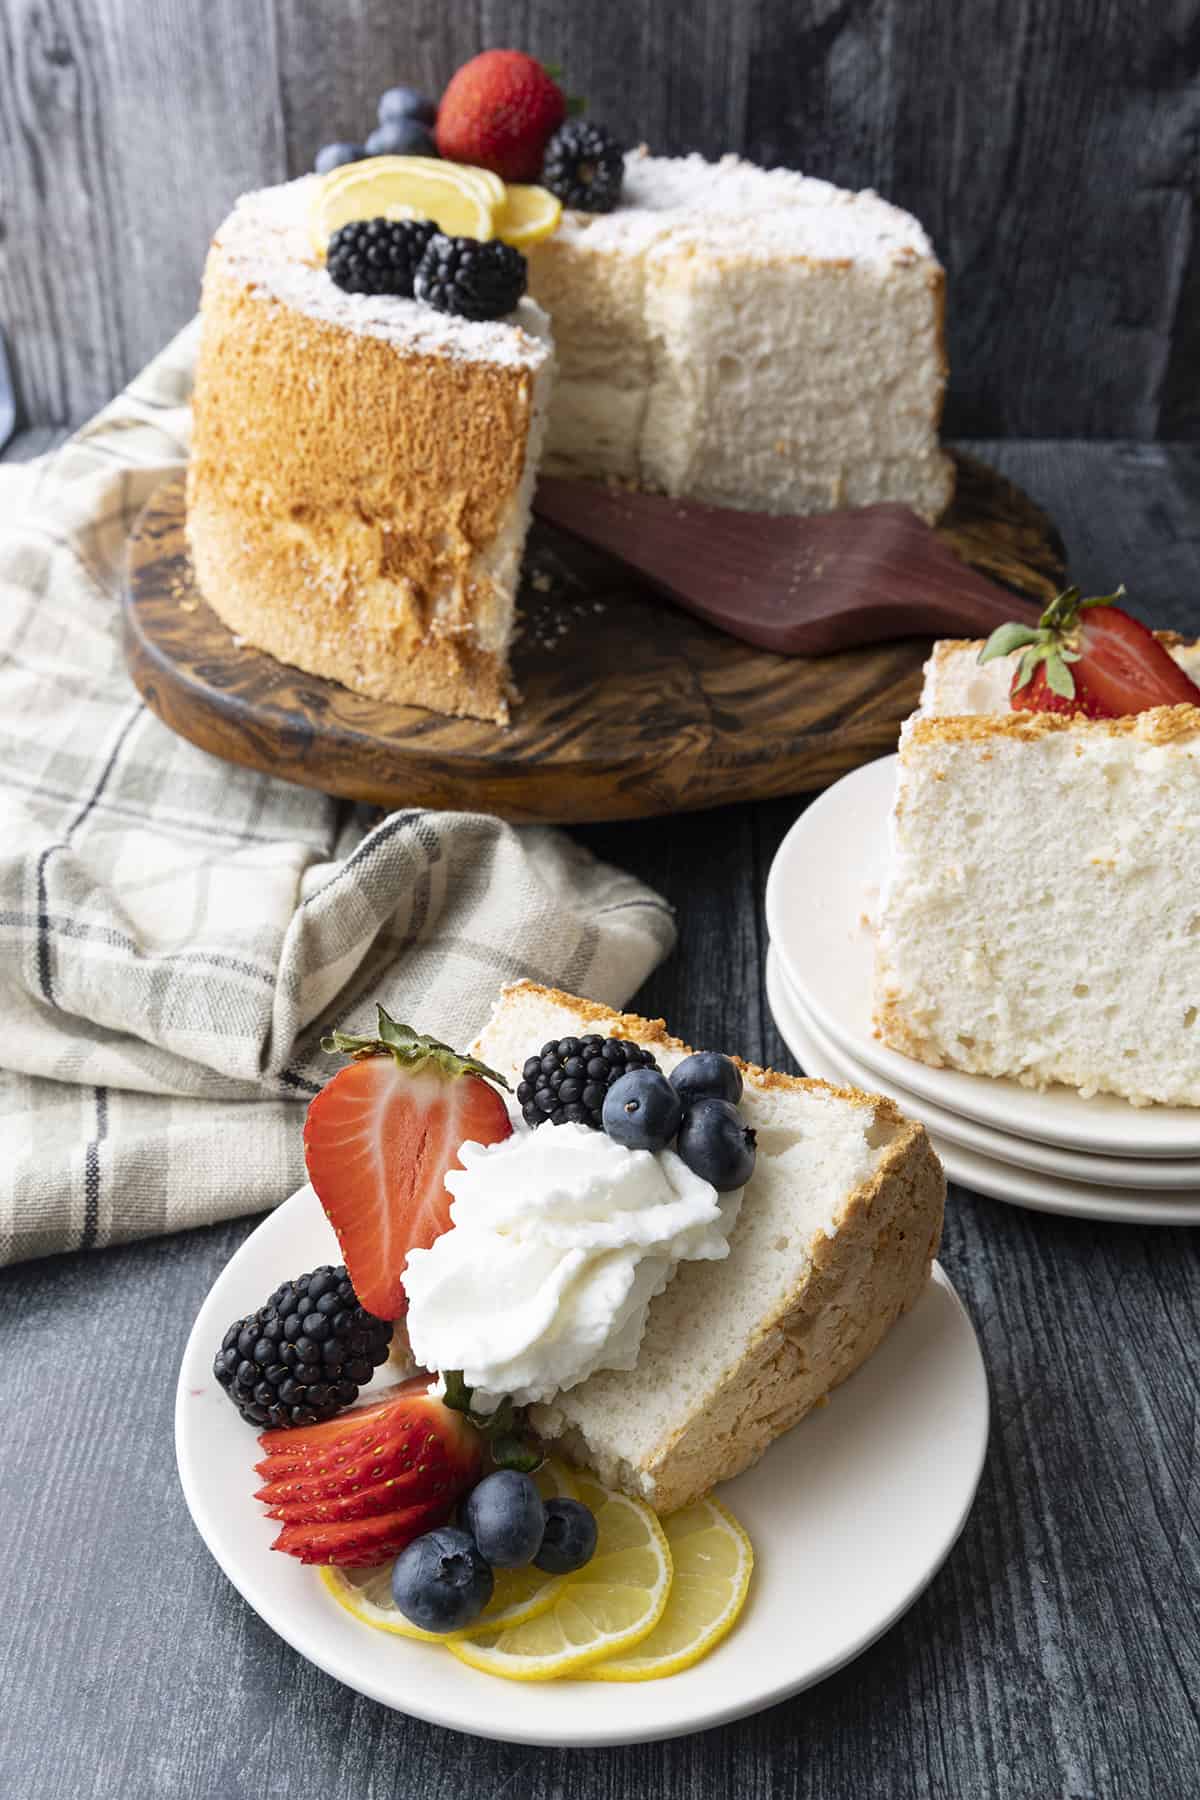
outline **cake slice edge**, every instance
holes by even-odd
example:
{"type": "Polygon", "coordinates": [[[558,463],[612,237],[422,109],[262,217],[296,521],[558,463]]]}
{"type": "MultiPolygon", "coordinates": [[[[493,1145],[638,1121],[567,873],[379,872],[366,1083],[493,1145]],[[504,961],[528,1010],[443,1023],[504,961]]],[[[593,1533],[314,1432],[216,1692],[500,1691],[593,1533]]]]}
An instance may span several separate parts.
{"type": "MultiPolygon", "coordinates": [[[[904,1117],[889,1099],[760,1068],[735,1058],[756,1101],[806,1093],[871,1109],[867,1134],[879,1136],[879,1155],[868,1177],[843,1195],[831,1235],[820,1229],[790,1251],[795,1265],[785,1290],[760,1312],[744,1346],[699,1393],[682,1396],[673,1418],[649,1448],[622,1445],[620,1428],[596,1424],[603,1407],[587,1395],[631,1379],[606,1371],[532,1414],[535,1429],[557,1451],[669,1514],[755,1463],[774,1439],[792,1427],[865,1362],[923,1291],[940,1240],[945,1190],[944,1174],[923,1127],[904,1117]]],[[[473,1049],[508,1072],[517,1070],[531,1043],[559,1033],[560,1025],[627,1037],[677,1057],[691,1053],[688,1046],[667,1032],[665,1024],[524,981],[507,985],[473,1049]],[[506,1041],[517,1019],[529,1019],[519,1028],[520,1056],[506,1041]]],[[[720,1280],[711,1273],[725,1267],[687,1264],[652,1308],[697,1280],[720,1280]]]]}

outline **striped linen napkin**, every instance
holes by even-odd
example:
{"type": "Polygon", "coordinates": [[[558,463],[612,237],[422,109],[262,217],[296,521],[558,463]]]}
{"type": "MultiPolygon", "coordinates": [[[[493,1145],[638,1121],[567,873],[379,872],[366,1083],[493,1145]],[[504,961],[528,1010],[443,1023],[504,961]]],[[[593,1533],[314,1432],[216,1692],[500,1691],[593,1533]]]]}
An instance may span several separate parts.
{"type": "Polygon", "coordinates": [[[451,1042],[466,1044],[483,1022],[500,982],[525,976],[621,1005],[674,943],[672,911],[660,897],[549,828],[512,828],[489,816],[408,810],[386,815],[220,762],[172,734],[144,706],[124,670],[119,601],[126,537],[145,500],[186,461],[195,334],[193,323],[104,412],[50,456],[0,472],[0,1263],[170,1231],[270,1207],[302,1182],[301,1109],[331,1071],[318,1039],[331,1028],[362,1032],[374,1023],[374,1002],[451,1042]]]}

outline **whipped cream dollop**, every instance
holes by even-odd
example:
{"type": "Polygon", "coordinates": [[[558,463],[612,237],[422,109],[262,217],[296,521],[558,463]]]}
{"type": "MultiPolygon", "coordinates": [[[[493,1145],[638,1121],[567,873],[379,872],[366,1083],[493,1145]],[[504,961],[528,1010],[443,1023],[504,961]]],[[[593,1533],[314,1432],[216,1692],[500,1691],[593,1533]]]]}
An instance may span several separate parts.
{"type": "Polygon", "coordinates": [[[728,1237],[740,1208],[742,1189],[720,1195],[671,1151],[631,1150],[580,1123],[521,1130],[491,1147],[466,1142],[458,1152],[463,1167],[446,1175],[452,1225],[429,1249],[410,1251],[404,1279],[409,1340],[418,1363],[431,1370],[461,1369],[478,1411],[491,1411],[505,1395],[520,1405],[544,1401],[586,1379],[594,1370],[634,1368],[650,1304],[684,1260],[719,1260],[728,1254],[728,1237]]]}

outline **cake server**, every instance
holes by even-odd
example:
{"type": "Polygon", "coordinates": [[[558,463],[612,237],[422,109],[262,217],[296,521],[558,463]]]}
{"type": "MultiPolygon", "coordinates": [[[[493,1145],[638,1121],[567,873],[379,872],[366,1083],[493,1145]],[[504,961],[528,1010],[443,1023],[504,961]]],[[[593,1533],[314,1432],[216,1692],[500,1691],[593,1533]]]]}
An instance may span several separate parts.
{"type": "Polygon", "coordinates": [[[1042,607],[979,575],[906,506],[891,503],[809,517],[769,515],[610,487],[599,483],[541,476],[534,499],[535,516],[614,556],[680,606],[739,639],[781,654],[818,655],[904,636],[983,636],[1008,619],[1036,620],[1042,607]]]}

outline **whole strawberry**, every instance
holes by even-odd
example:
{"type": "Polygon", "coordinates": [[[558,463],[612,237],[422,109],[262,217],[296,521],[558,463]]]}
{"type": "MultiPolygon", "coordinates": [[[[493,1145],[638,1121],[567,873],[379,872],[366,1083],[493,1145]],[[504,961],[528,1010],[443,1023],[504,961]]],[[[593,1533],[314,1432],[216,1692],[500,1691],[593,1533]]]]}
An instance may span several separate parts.
{"type": "Polygon", "coordinates": [[[1050,602],[1036,628],[1012,622],[993,631],[979,657],[981,663],[1020,651],[1010,688],[1011,709],[1099,719],[1131,715],[1158,707],[1185,704],[1200,706],[1200,690],[1151,631],[1115,604],[1125,596],[1123,586],[1112,595],[1084,598],[1079,587],[1070,587],[1050,602]]]}
{"type": "Polygon", "coordinates": [[[547,142],[566,117],[567,107],[564,93],[539,62],[520,51],[490,49],[468,61],[454,74],[439,103],[435,133],[438,152],[443,158],[489,169],[511,183],[537,182],[547,142]]]}

